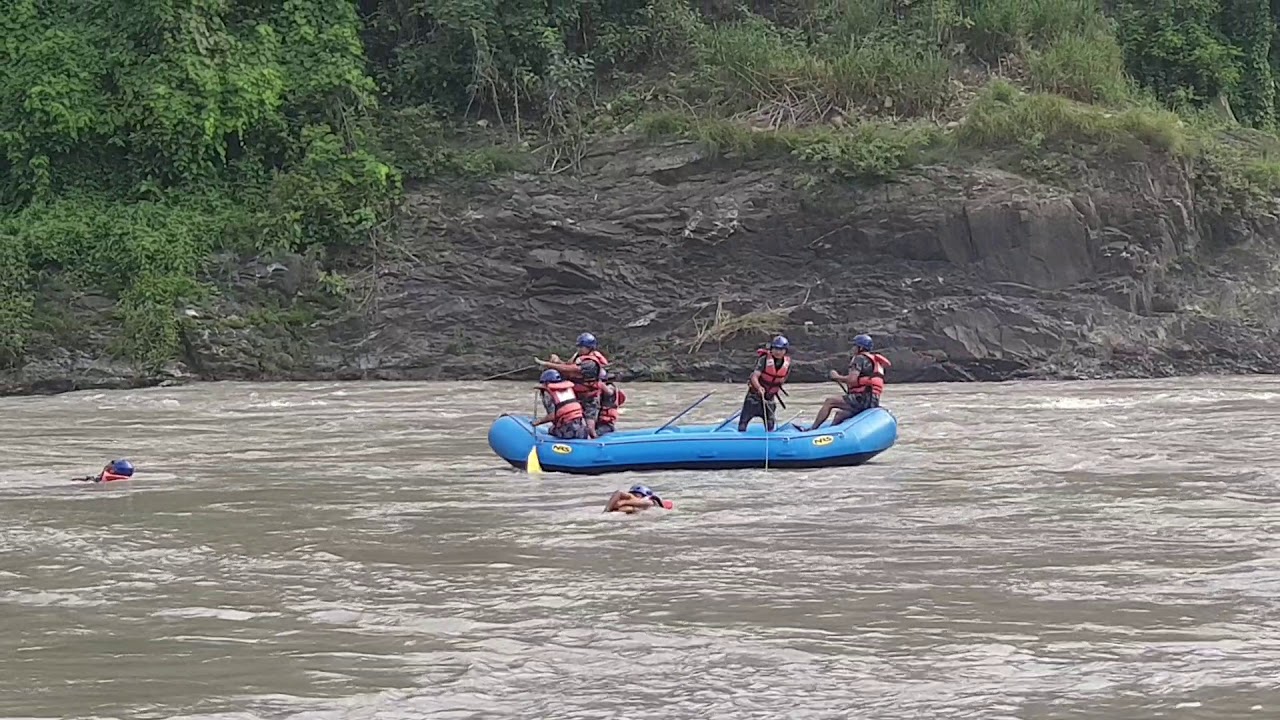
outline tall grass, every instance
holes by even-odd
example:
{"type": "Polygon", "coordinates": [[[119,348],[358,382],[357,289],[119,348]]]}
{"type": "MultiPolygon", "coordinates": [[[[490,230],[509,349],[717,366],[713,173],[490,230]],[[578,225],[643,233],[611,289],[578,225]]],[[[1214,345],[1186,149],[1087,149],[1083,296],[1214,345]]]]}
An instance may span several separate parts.
{"type": "Polygon", "coordinates": [[[1193,148],[1187,128],[1176,114],[1168,111],[1137,107],[1115,112],[1108,112],[1055,95],[1025,93],[1006,82],[997,81],[991,84],[971,107],[969,113],[957,132],[956,139],[963,144],[975,147],[997,148],[1059,142],[1092,144],[1107,147],[1135,142],[1171,153],[1187,153],[1193,148]]]}
{"type": "Polygon", "coordinates": [[[720,25],[705,25],[696,44],[704,95],[733,113],[771,105],[789,105],[793,110],[788,121],[796,125],[828,118],[833,111],[904,117],[936,117],[957,101],[957,70],[993,64],[1011,54],[1026,60],[1032,87],[1087,102],[1120,103],[1127,97],[1130,85],[1124,73],[1123,55],[1096,0],[922,0],[911,4],[906,12],[895,12],[903,4],[886,0],[827,0],[817,5],[810,21],[789,29],[754,14],[720,25]]]}
{"type": "MultiPolygon", "coordinates": [[[[681,114],[651,115],[643,124],[647,132],[693,137],[714,153],[738,157],[787,156],[839,179],[879,180],[930,159],[956,159],[955,151],[976,150],[1000,156],[996,162],[1022,162],[1052,151],[1141,155],[1153,151],[1201,158],[1205,134],[1140,91],[1125,72],[1125,60],[1111,21],[1104,16],[1097,0],[917,0],[905,7],[895,0],[825,0],[813,13],[813,21],[787,29],[754,14],[718,25],[704,24],[698,35],[697,58],[707,104],[688,106],[681,114]],[[756,112],[750,126],[724,118],[747,112],[756,112]],[[964,118],[948,132],[937,119],[964,118]],[[845,114],[844,122],[833,121],[834,112],[845,114]]],[[[1280,187],[1280,162],[1242,163],[1246,180],[1259,187],[1280,187]]]]}
{"type": "Polygon", "coordinates": [[[1109,31],[1109,23],[1103,15],[1098,0],[960,0],[961,27],[958,31],[970,52],[979,59],[994,62],[1002,56],[1012,54],[1024,54],[1032,50],[1047,48],[1066,36],[1097,31],[1109,31]]]}
{"type": "Polygon", "coordinates": [[[1131,83],[1125,74],[1123,52],[1113,36],[1096,30],[1085,33],[1065,34],[1042,51],[1030,51],[1028,61],[1033,86],[1037,89],[1066,96],[1084,102],[1106,104],[1118,104],[1132,97],[1131,83]]]}
{"type": "Polygon", "coordinates": [[[808,43],[799,32],[776,26],[762,18],[755,17],[706,31],[701,54],[704,77],[715,82],[714,97],[726,106],[742,111],[766,102],[810,106],[820,116],[832,110],[848,113],[862,106],[906,116],[926,115],[945,107],[951,96],[949,63],[936,48],[875,39],[829,38],[819,43],[808,43]]]}

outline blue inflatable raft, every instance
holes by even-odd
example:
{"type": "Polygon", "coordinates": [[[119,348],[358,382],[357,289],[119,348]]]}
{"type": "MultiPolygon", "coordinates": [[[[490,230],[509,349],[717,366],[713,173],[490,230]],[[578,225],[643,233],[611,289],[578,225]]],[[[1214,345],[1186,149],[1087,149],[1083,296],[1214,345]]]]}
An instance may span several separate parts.
{"type": "Polygon", "coordinates": [[[524,469],[532,449],[537,446],[537,459],[542,471],[592,475],[628,471],[749,469],[760,468],[796,469],[861,465],[893,446],[897,438],[897,419],[885,408],[875,408],[832,428],[829,423],[818,429],[802,432],[790,424],[767,434],[758,419],[743,434],[737,431],[736,422],[717,425],[653,428],[618,431],[594,440],[562,440],[549,436],[545,425],[533,429],[530,418],[504,414],[495,420],[488,433],[489,444],[495,453],[513,466],[524,469]]]}

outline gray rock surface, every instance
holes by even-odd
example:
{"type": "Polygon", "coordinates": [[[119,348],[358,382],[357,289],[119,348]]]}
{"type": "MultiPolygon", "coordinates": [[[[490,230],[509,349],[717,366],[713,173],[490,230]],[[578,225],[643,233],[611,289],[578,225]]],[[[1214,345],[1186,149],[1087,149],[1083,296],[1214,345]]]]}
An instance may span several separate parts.
{"type": "Polygon", "coordinates": [[[1280,365],[1280,228],[1272,217],[1222,216],[1199,200],[1188,167],[1160,158],[1093,169],[1071,191],[999,170],[930,167],[887,185],[804,188],[794,168],[705,157],[694,145],[621,146],[600,147],[579,176],[515,176],[460,189],[411,188],[396,240],[386,242],[353,280],[347,310],[316,300],[319,268],[299,257],[259,260],[213,279],[224,291],[219,301],[184,318],[187,358],[164,374],[143,375],[126,366],[69,350],[0,377],[0,392],[26,392],[137,385],[167,379],[480,378],[528,365],[535,354],[568,353],[578,332],[593,331],[626,379],[741,380],[754,357],[750,350],[776,333],[786,333],[796,350],[796,381],[823,380],[827,369],[845,366],[851,336],[870,332],[893,362],[890,382],[1163,376],[1204,372],[1275,372],[1280,365]],[[744,330],[712,334],[718,310],[744,330]],[[272,309],[265,320],[235,322],[263,307],[272,309]]]}

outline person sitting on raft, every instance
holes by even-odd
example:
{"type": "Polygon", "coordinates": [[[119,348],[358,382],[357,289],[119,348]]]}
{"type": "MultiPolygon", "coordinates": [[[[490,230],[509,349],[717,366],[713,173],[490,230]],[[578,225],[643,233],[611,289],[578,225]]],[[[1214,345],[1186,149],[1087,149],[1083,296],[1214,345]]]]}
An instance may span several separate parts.
{"type": "Polygon", "coordinates": [[[601,369],[599,378],[601,385],[600,407],[596,427],[597,436],[615,432],[620,408],[626,401],[625,392],[619,389],[612,383],[608,382],[609,376],[606,370],[601,369]]]}
{"type": "Polygon", "coordinates": [[[558,371],[548,369],[541,374],[537,388],[547,415],[532,422],[534,427],[548,423],[552,425],[549,433],[554,437],[562,439],[587,439],[588,435],[584,419],[583,408],[575,396],[572,382],[565,380],[558,371]]]}
{"type": "Polygon", "coordinates": [[[760,417],[765,424],[768,432],[775,430],[777,397],[788,377],[791,367],[791,359],[789,355],[789,341],[783,336],[777,336],[769,344],[767,349],[757,350],[758,360],[749,379],[749,385],[739,418],[738,431],[745,432],[752,418],[760,417]]]}
{"type": "Polygon", "coordinates": [[[86,476],[72,479],[73,481],[82,482],[110,482],[130,479],[133,475],[135,471],[135,466],[129,461],[122,458],[109,462],[97,476],[86,476]]]}
{"type": "Polygon", "coordinates": [[[599,380],[600,371],[608,365],[609,361],[598,349],[598,340],[590,333],[581,333],[577,339],[577,351],[569,363],[561,361],[558,355],[553,354],[548,361],[535,358],[536,363],[544,368],[556,370],[565,377],[574,381],[574,392],[583,409],[585,422],[589,437],[593,438],[597,437],[596,425],[600,409],[600,397],[602,393],[602,385],[599,380]]]}
{"type": "Polygon", "coordinates": [[[635,485],[625,492],[617,490],[609,499],[604,512],[622,512],[628,514],[633,514],[654,507],[660,507],[667,510],[673,510],[673,502],[662,499],[647,486],[635,485]]]}
{"type": "Polygon", "coordinates": [[[830,379],[841,382],[846,386],[846,393],[842,396],[830,397],[825,400],[810,430],[819,427],[834,409],[837,413],[832,425],[838,425],[865,411],[880,405],[880,399],[885,383],[885,371],[892,366],[887,358],[873,351],[874,344],[870,335],[860,334],[853,339],[856,350],[849,363],[847,375],[841,375],[832,369],[829,374],[830,379]]]}

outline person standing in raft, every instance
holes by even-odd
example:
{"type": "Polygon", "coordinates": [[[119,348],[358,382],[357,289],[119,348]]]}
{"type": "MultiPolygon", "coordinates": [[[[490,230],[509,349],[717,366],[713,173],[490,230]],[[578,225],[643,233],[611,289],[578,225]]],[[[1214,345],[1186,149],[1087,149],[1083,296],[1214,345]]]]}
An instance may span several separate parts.
{"type": "Polygon", "coordinates": [[[667,510],[674,509],[671,501],[662,499],[647,486],[635,485],[625,492],[621,491],[614,492],[606,505],[604,512],[622,512],[628,514],[633,514],[654,507],[660,507],[667,510]]]}
{"type": "Polygon", "coordinates": [[[555,353],[546,361],[535,358],[536,363],[547,369],[554,369],[573,382],[574,391],[583,410],[588,436],[592,438],[598,437],[596,426],[600,410],[600,398],[602,394],[602,384],[599,379],[600,373],[610,362],[598,349],[597,339],[590,333],[583,333],[577,337],[577,351],[570,362],[563,362],[555,353]]]}
{"type": "Polygon", "coordinates": [[[582,407],[574,394],[573,383],[564,379],[558,371],[549,368],[541,374],[537,388],[540,392],[542,403],[548,414],[532,423],[534,427],[550,423],[549,435],[561,439],[586,439],[588,436],[582,407]]]}
{"type": "Polygon", "coordinates": [[[129,461],[124,459],[119,459],[108,463],[98,475],[74,478],[73,481],[78,482],[111,482],[131,479],[135,471],[133,464],[129,461]]]}
{"type": "Polygon", "coordinates": [[[626,401],[626,396],[624,392],[608,381],[609,376],[607,371],[601,369],[599,378],[601,385],[600,407],[595,429],[598,436],[614,432],[619,415],[619,409],[626,401]]]}
{"type": "Polygon", "coordinates": [[[759,416],[765,424],[768,432],[775,430],[777,397],[788,377],[791,367],[791,359],[789,355],[789,341],[783,336],[777,336],[769,344],[767,350],[763,349],[757,351],[758,359],[749,381],[749,385],[739,418],[738,431],[745,432],[751,420],[759,416]]]}
{"type": "Polygon", "coordinates": [[[833,410],[837,411],[833,426],[838,425],[869,409],[879,406],[885,383],[885,373],[891,366],[890,361],[882,355],[873,352],[874,343],[870,335],[860,334],[853,339],[856,351],[849,363],[847,375],[841,375],[832,369],[829,374],[830,379],[843,382],[847,389],[846,395],[826,398],[810,430],[819,427],[833,410]]]}

